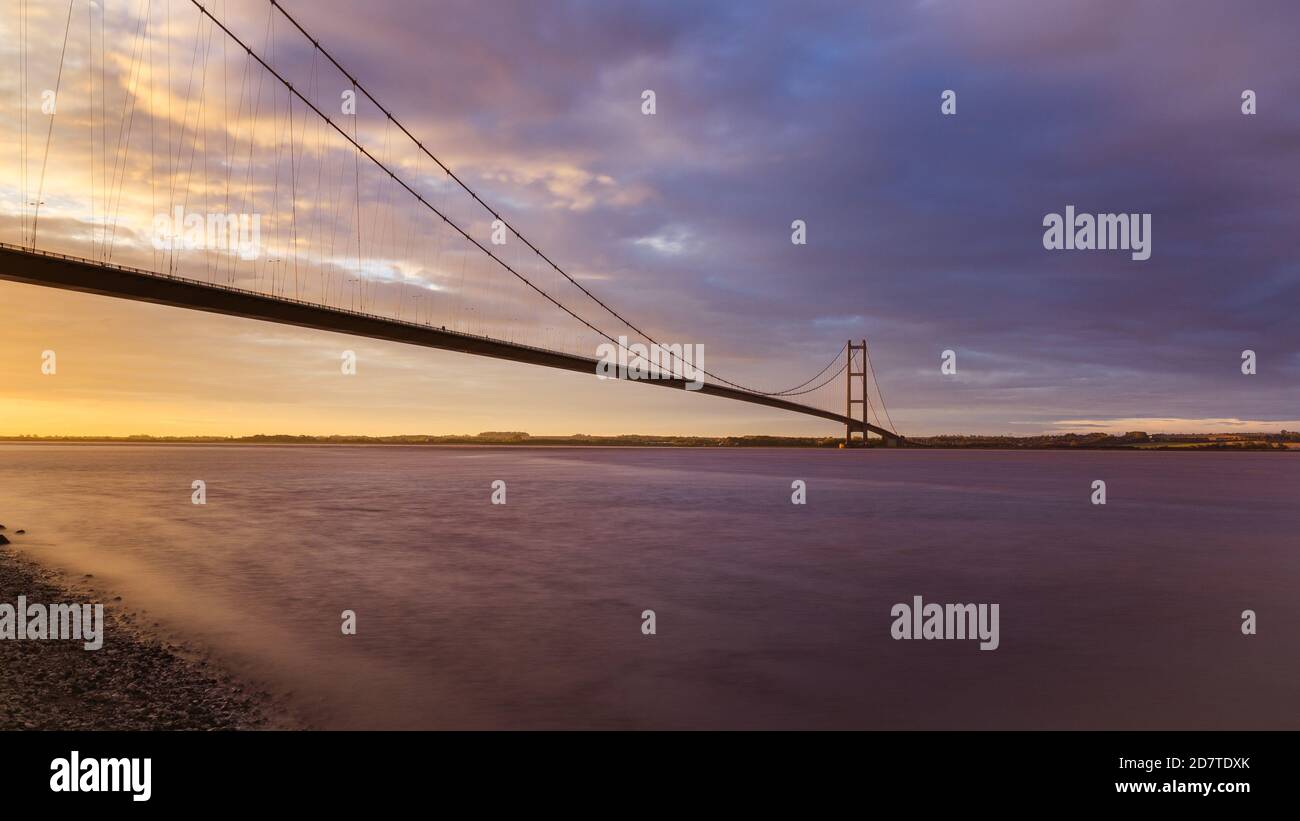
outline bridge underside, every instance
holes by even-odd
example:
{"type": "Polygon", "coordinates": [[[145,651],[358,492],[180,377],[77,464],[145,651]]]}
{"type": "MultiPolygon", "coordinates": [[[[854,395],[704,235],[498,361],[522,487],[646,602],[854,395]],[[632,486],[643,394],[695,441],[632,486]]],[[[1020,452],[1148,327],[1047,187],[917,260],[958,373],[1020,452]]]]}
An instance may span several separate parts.
{"type": "MultiPolygon", "coordinates": [[[[310,328],[489,357],[594,375],[598,360],[340,309],[157,273],[13,246],[0,242],[0,279],[310,328]]],[[[901,444],[902,439],[891,431],[836,413],[785,400],[706,382],[696,393],[767,406],[825,419],[880,435],[889,444],[901,444]]],[[[686,380],[637,380],[637,382],[685,390],[686,380]]]]}

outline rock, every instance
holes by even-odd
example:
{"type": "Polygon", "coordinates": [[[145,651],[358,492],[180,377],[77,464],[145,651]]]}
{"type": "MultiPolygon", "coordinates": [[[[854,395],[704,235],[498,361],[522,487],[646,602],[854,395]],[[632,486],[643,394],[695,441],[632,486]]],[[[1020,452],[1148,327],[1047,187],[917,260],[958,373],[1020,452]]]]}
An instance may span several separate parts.
{"type": "Polygon", "coordinates": [[[25,529],[19,529],[15,531],[16,535],[25,535],[26,533],[25,529]]]}
{"type": "Polygon", "coordinates": [[[10,544],[10,540],[5,537],[4,535],[0,534],[0,546],[10,544]]]}

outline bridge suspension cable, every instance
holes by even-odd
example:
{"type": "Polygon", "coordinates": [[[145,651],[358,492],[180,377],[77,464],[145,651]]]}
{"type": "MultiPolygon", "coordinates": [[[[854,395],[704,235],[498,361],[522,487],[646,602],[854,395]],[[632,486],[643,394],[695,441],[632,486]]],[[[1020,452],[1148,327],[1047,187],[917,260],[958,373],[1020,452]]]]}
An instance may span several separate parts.
{"type": "Polygon", "coordinates": [[[882,391],[876,378],[874,365],[872,364],[867,340],[863,338],[863,349],[866,357],[868,369],[872,383],[875,384],[878,397],[890,430],[897,435],[898,431],[890,417],[882,391]]]}
{"type": "MultiPolygon", "coordinates": [[[[57,108],[57,104],[49,116],[49,124],[45,143],[41,174],[39,180],[33,214],[31,233],[32,248],[35,247],[37,228],[44,187],[45,177],[57,108]]],[[[68,36],[71,29],[71,23],[74,0],[69,0],[67,17],[60,55],[58,74],[53,92],[53,100],[57,101],[62,81],[63,72],[67,49],[68,36]]]]}
{"type": "MultiPolygon", "coordinates": [[[[435,163],[467,194],[503,225],[543,261],[610,315],[621,322],[652,345],[660,345],[656,339],[617,311],[584,286],[542,251],[436,156],[332,55],[326,48],[301,25],[297,19],[275,0],[268,0],[269,4],[277,10],[322,54],[345,76],[358,92],[362,94],[425,155],[435,163]]],[[[771,396],[800,395],[795,393],[829,369],[829,365],[813,377],[794,387],[775,391],[767,391],[733,382],[703,368],[698,369],[710,378],[736,388],[754,393],[771,396]]],[[[619,344],[613,337],[554,300],[480,245],[479,248],[566,312],[610,341],[619,344]]],[[[203,6],[196,0],[190,0],[202,10],[203,6]]],[[[676,354],[669,351],[670,357],[679,358],[676,354]]]]}
{"type": "Polygon", "coordinates": [[[615,345],[619,344],[617,340],[558,301],[488,249],[455,222],[430,203],[418,192],[331,119],[303,95],[276,70],[220,21],[215,18],[198,0],[190,0],[197,8],[269,72],[295,96],[330,125],[362,154],[401,186],[419,202],[459,233],[464,238],[514,276],[559,309],[615,345]]]}
{"type": "Polygon", "coordinates": [[[840,357],[847,350],[847,345],[842,347],[831,362],[810,379],[799,385],[781,392],[770,394],[774,396],[794,396],[801,395],[815,391],[828,384],[844,372],[848,365],[848,360],[833,374],[824,381],[814,387],[801,390],[807,385],[819,378],[838,362],[840,357]]]}

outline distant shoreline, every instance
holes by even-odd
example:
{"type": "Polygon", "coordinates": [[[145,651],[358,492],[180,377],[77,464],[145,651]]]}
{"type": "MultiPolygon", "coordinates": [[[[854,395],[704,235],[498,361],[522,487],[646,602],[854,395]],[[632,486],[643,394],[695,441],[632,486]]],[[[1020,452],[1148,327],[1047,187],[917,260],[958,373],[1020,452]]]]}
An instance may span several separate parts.
{"type": "MultiPolygon", "coordinates": [[[[474,435],[325,436],[261,435],[234,437],[204,436],[165,437],[140,435],[114,437],[0,436],[0,443],[103,444],[173,445],[178,444],[222,445],[397,446],[444,447],[586,447],[691,448],[781,448],[836,449],[842,445],[843,437],[727,436],[660,436],[633,434],[613,436],[535,436],[521,432],[491,432],[474,435]]],[[[1150,434],[1134,432],[1121,435],[1076,433],[1016,437],[1008,436],[948,435],[908,438],[903,447],[953,450],[1159,450],[1300,452],[1300,432],[1282,430],[1274,433],[1209,434],[1150,434]]],[[[885,447],[880,440],[871,440],[870,448],[885,447]]]]}

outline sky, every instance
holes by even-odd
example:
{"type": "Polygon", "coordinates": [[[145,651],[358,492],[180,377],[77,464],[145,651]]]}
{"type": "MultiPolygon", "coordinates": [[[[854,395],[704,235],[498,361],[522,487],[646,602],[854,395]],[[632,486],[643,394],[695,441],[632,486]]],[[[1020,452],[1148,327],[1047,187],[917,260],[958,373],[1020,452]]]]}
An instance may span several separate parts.
{"type": "MultiPolygon", "coordinates": [[[[1124,2],[460,2],[285,0],[281,3],[435,155],[602,301],[662,339],[704,345],[708,370],[745,384],[778,390],[807,380],[849,339],[866,338],[893,425],[903,434],[1300,429],[1300,230],[1300,75],[1294,42],[1300,11],[1292,3],[1124,2]],[[1043,218],[1072,206],[1079,212],[1151,214],[1151,258],[1135,261],[1127,251],[1045,250],[1043,218]],[[792,220],[806,222],[807,244],[791,243],[792,220]],[[1257,373],[1242,374],[1242,351],[1255,351],[1257,373]],[[1241,113],[1244,90],[1255,92],[1256,114],[1241,113]],[[643,91],[655,91],[655,113],[643,114],[643,91]],[[955,115],[941,110],[945,90],[955,91],[955,115]],[[956,373],[941,372],[945,350],[955,353],[956,373]]],[[[835,423],[712,398],[493,360],[0,281],[0,435],[443,434],[515,429],[537,434],[840,434],[835,423]],[[356,352],[357,374],[340,373],[341,351],[356,352]],[[57,352],[57,373],[42,374],[43,351],[57,352]]],[[[245,69],[184,0],[107,4],[40,2],[28,18],[31,72],[26,92],[18,83],[20,0],[0,0],[0,126],[6,146],[26,145],[28,179],[42,179],[39,248],[102,255],[106,211],[122,211],[119,261],[152,267],[147,232],[163,186],[215,196],[222,177],[221,139],[247,140],[274,260],[292,225],[329,209],[283,191],[274,169],[317,168],[346,182],[352,160],[338,136],[308,130],[305,106],[250,118],[241,88],[190,112],[183,95],[196,43],[212,42],[210,92],[245,69]],[[151,77],[171,44],[171,95],[131,67],[143,10],[148,11],[151,77]],[[49,161],[40,92],[59,82],[49,161]],[[135,110],[119,175],[118,130],[135,110]],[[170,125],[169,152],[142,151],[170,125]]],[[[371,303],[411,312],[415,294],[454,327],[595,354],[589,337],[500,271],[462,258],[424,212],[373,168],[355,171],[357,218],[378,238],[323,259],[324,233],[294,238],[343,300],[358,267],[372,281],[371,303]]],[[[215,0],[206,6],[315,100],[335,99],[348,82],[321,69],[321,58],[260,0],[215,0]]],[[[485,220],[362,100],[357,135],[479,237],[489,230],[485,220]]],[[[0,241],[22,242],[24,219],[21,151],[0,157],[0,241]]],[[[552,291],[576,297],[584,317],[600,312],[514,242],[505,252],[552,291]]],[[[827,407],[843,406],[842,380],[810,398],[827,407]]]]}

